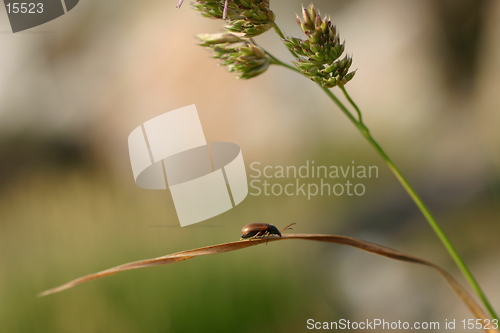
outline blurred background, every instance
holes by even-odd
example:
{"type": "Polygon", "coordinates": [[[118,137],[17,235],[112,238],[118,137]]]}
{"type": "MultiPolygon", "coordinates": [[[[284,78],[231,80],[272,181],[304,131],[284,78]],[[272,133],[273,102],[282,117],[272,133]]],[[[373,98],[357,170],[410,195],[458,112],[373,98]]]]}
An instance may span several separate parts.
{"type": "MultiPolygon", "coordinates": [[[[434,271],[336,245],[301,241],[281,242],[219,255],[197,258],[172,265],[131,271],[85,284],[59,294],[37,299],[36,294],[72,279],[119,264],[239,239],[241,227],[250,222],[273,223],[279,228],[296,221],[293,232],[343,234],[378,243],[436,262],[466,284],[434,233],[389,170],[346,118],[313,83],[283,68],[271,67],[265,74],[249,81],[237,80],[197,45],[194,34],[220,32],[223,22],[203,18],[186,2],[180,10],[175,9],[176,1],[81,1],[71,12],[47,24],[13,35],[5,11],[0,14],[0,291],[0,332],[305,332],[307,319],[321,321],[383,319],[390,321],[438,321],[470,319],[472,315],[434,271]],[[134,185],[127,148],[127,136],[139,124],[165,112],[196,103],[207,141],[230,141],[241,146],[249,174],[249,164],[301,166],[308,160],[323,165],[378,165],[379,177],[363,180],[367,192],[362,196],[318,196],[309,200],[302,196],[250,196],[234,209],[204,222],[181,229],[168,191],[144,190],[134,185]]],[[[388,0],[318,1],[313,3],[336,24],[358,71],[346,88],[364,112],[365,123],[435,213],[495,307],[500,311],[500,222],[500,43],[500,2],[491,0],[388,0]]],[[[270,1],[279,25],[287,34],[302,37],[294,17],[301,9],[301,1],[270,1]]],[[[255,40],[282,60],[292,60],[272,30],[255,40]]]]}

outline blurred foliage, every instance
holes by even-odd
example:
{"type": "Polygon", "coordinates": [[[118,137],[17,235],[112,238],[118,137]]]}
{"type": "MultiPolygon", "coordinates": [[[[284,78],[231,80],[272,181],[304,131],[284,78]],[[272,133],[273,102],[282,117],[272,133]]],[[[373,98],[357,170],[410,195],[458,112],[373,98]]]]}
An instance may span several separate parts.
{"type": "MultiPolygon", "coordinates": [[[[127,272],[83,285],[57,295],[35,298],[38,292],[82,275],[123,263],[238,239],[241,226],[254,221],[270,222],[280,227],[292,221],[299,223],[294,228],[296,232],[326,232],[365,236],[371,230],[369,241],[381,236],[384,244],[447,263],[453,269],[441,247],[416,212],[411,218],[392,217],[394,228],[387,225],[382,217],[372,220],[373,226],[356,225],[356,212],[381,191],[381,184],[368,185],[371,195],[364,199],[341,198],[319,198],[309,201],[294,197],[249,197],[237,208],[202,224],[180,228],[166,192],[142,190],[108,173],[70,169],[65,171],[43,171],[18,180],[17,184],[1,194],[0,261],[3,267],[0,274],[0,321],[6,332],[74,332],[104,331],[135,332],[212,332],[302,332],[308,318],[331,321],[343,318],[360,319],[356,314],[365,301],[371,309],[377,305],[368,299],[356,305],[347,300],[353,296],[342,294],[351,289],[340,278],[350,271],[353,276],[377,271],[377,267],[359,267],[357,272],[345,262],[353,250],[336,246],[297,241],[271,244],[216,256],[199,258],[169,266],[127,272]]],[[[470,262],[487,251],[498,250],[491,236],[498,208],[493,201],[481,200],[475,204],[439,216],[454,221],[453,236],[470,262]]],[[[412,272],[405,283],[418,283],[418,292],[438,290],[443,297],[439,300],[429,297],[436,303],[424,305],[438,307],[450,302],[455,304],[455,296],[432,271],[397,263],[389,266],[391,270],[399,268],[412,272]]],[[[372,279],[367,276],[366,281],[355,279],[356,283],[385,284],[390,281],[372,279]]],[[[406,294],[403,290],[389,288],[387,298],[406,294]]],[[[356,254],[357,260],[381,262],[367,254],[356,254]]],[[[361,209],[370,214],[378,210],[371,206],[361,209]]],[[[392,309],[383,309],[377,316],[383,316],[392,309]]],[[[459,312],[466,316],[468,311],[459,307],[459,312]]],[[[430,318],[415,316],[422,321],[430,318]]]]}
{"type": "MultiPolygon", "coordinates": [[[[453,264],[413,204],[384,165],[310,81],[273,67],[263,75],[247,82],[236,81],[196,46],[195,33],[218,30],[218,24],[202,18],[187,6],[175,11],[175,3],[153,1],[125,2],[115,1],[82,1],[70,13],[29,33],[0,36],[3,47],[0,80],[0,332],[304,332],[307,318],[323,321],[376,318],[412,321],[470,318],[467,312],[444,283],[430,271],[336,246],[303,242],[282,242],[222,255],[191,260],[174,265],[127,272],[40,299],[35,294],[79,276],[123,263],[238,239],[242,225],[253,222],[274,223],[278,228],[296,221],[296,232],[345,234],[372,241],[429,259],[456,273],[453,264]],[[253,160],[266,165],[301,165],[307,160],[326,165],[378,165],[380,178],[364,181],[368,192],[362,197],[316,197],[309,201],[301,197],[250,196],[234,209],[198,225],[180,228],[168,191],[147,191],[134,186],[125,143],[131,129],[162,112],[197,103],[208,141],[234,141],[242,147],[247,168],[253,160]]],[[[367,124],[432,208],[498,310],[500,306],[499,275],[500,168],[498,122],[498,19],[500,8],[494,1],[324,1],[315,1],[315,5],[336,22],[358,69],[351,91],[366,114],[367,124]],[[456,75],[473,78],[472,85],[455,82],[456,75]]],[[[300,11],[300,1],[270,3],[284,32],[297,36],[294,12],[300,11]]],[[[257,41],[264,46],[280,44],[277,38],[265,34],[257,41]]],[[[288,56],[286,50],[271,51],[278,56],[288,56]]]]}

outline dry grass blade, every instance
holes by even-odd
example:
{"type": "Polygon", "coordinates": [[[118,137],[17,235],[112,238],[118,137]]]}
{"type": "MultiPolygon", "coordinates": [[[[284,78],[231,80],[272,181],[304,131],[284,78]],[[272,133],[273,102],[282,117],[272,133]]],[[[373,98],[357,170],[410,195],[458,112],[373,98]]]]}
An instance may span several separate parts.
{"type": "Polygon", "coordinates": [[[250,246],[254,246],[260,244],[262,240],[255,240],[247,241],[243,241],[233,242],[216,245],[190,250],[180,252],[160,257],[149,259],[132,262],[121,265],[105,270],[78,278],[60,286],[45,291],[39,294],[40,297],[59,292],[69,289],[75,286],[92,280],[111,275],[124,271],[134,269],[153,266],[164,265],[186,260],[194,257],[227,252],[242,249],[250,246]]]}
{"type": "MultiPolygon", "coordinates": [[[[387,247],[354,238],[345,236],[313,234],[291,234],[280,237],[270,237],[253,239],[220,244],[176,253],[156,258],[137,261],[128,263],[105,270],[78,278],[60,286],[45,291],[39,294],[39,296],[44,296],[66,290],[82,283],[128,270],[153,266],[164,265],[173,263],[204,255],[208,255],[234,251],[264,243],[290,239],[300,239],[334,243],[348,245],[366,251],[393,259],[403,261],[424,265],[435,269],[445,280],[474,315],[478,319],[489,319],[482,309],[463,287],[448,273],[440,267],[428,261],[401,252],[387,247]]],[[[499,333],[498,329],[486,328],[485,331],[492,333],[499,333]]]]}

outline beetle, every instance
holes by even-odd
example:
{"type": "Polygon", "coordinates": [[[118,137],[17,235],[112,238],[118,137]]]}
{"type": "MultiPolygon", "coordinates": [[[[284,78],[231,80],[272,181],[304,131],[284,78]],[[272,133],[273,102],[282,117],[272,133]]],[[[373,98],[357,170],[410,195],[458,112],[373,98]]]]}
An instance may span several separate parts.
{"type": "Polygon", "coordinates": [[[262,238],[273,235],[277,235],[282,238],[281,232],[292,229],[288,227],[296,223],[290,224],[282,230],[280,231],[273,225],[265,223],[252,223],[247,225],[242,228],[242,232],[241,239],[245,239],[262,238]]]}

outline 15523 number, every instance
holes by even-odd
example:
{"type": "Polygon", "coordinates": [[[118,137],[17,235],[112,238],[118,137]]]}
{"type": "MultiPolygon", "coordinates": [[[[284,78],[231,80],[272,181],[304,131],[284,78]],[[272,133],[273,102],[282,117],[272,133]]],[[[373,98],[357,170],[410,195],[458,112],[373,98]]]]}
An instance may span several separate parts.
{"type": "Polygon", "coordinates": [[[37,14],[43,13],[43,3],[7,3],[6,5],[7,11],[10,15],[10,13],[16,14],[18,13],[27,14],[37,14]]]}
{"type": "Polygon", "coordinates": [[[483,329],[485,330],[489,329],[493,329],[494,330],[499,328],[499,323],[498,319],[492,319],[494,320],[486,319],[468,319],[467,322],[464,318],[462,321],[463,327],[465,329],[483,329]]]}

